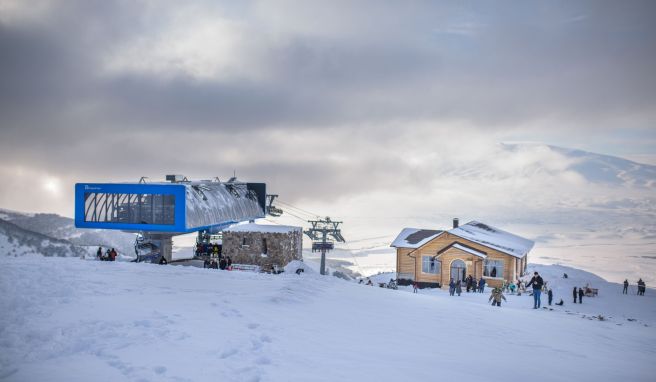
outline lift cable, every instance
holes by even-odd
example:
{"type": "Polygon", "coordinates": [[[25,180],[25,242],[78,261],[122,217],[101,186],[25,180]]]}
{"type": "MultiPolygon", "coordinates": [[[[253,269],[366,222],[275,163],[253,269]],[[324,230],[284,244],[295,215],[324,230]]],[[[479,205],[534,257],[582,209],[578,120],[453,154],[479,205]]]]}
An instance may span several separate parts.
{"type": "Polygon", "coordinates": [[[287,206],[299,211],[301,213],[303,213],[309,216],[316,217],[322,216],[321,214],[317,214],[304,209],[293,205],[289,203],[279,200],[278,201],[279,203],[287,206]]]}

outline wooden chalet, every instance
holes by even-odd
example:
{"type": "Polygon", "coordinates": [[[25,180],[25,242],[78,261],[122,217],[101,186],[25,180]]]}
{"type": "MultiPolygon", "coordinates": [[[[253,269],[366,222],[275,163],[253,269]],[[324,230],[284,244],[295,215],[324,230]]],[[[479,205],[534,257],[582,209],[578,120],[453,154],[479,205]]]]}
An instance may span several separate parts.
{"type": "Polygon", "coordinates": [[[525,273],[528,252],[532,249],[535,242],[474,220],[459,227],[458,219],[454,219],[453,229],[449,230],[436,230],[404,228],[390,246],[396,248],[397,256],[396,262],[398,283],[405,286],[416,281],[420,287],[448,287],[450,279],[463,280],[469,275],[477,279],[482,276],[490,286],[501,286],[504,281],[516,280],[525,273]]]}

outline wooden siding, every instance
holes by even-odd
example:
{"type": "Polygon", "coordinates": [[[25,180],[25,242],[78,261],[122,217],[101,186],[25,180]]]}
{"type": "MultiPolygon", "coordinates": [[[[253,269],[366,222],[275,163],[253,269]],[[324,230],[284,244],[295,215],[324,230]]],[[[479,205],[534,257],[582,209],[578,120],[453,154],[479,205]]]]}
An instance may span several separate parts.
{"type": "Polygon", "coordinates": [[[441,271],[438,275],[422,273],[422,256],[436,256],[439,251],[455,242],[460,242],[477,250],[486,253],[488,259],[499,260],[503,261],[503,276],[496,278],[484,277],[490,286],[501,286],[504,280],[516,280],[523,270],[526,262],[526,257],[519,259],[507,254],[454,235],[444,232],[418,249],[397,248],[397,274],[416,274],[416,281],[423,282],[439,282],[443,288],[448,285],[450,277],[450,268],[453,260],[460,259],[466,263],[466,274],[478,278],[482,276],[484,262],[481,258],[456,248],[450,248],[437,258],[440,262],[441,271]]]}

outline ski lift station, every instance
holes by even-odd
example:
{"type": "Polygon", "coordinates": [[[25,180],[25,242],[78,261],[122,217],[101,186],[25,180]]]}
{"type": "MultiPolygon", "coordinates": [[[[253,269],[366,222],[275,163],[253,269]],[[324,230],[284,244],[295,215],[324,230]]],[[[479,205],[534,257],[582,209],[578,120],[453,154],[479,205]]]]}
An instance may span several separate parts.
{"type": "Polygon", "coordinates": [[[167,175],[166,182],[145,183],[144,181],[129,183],[79,183],[75,185],[75,226],[80,228],[109,229],[140,233],[135,249],[139,260],[140,253],[139,249],[148,249],[148,253],[156,256],[156,261],[163,263],[170,262],[172,254],[172,236],[194,232],[205,233],[216,233],[229,226],[241,222],[263,218],[267,212],[277,210],[271,204],[273,199],[272,195],[267,196],[265,183],[240,182],[234,177],[226,182],[216,180],[189,181],[186,177],[178,175],[167,175]]]}

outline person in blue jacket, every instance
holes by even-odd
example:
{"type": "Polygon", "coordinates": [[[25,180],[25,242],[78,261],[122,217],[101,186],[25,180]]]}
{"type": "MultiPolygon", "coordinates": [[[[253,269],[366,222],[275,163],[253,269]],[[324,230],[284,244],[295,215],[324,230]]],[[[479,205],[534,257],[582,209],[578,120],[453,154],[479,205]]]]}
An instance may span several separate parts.
{"type": "Polygon", "coordinates": [[[485,284],[486,284],[485,280],[481,277],[478,283],[479,287],[478,286],[479,292],[480,293],[484,293],[485,284]]]}

